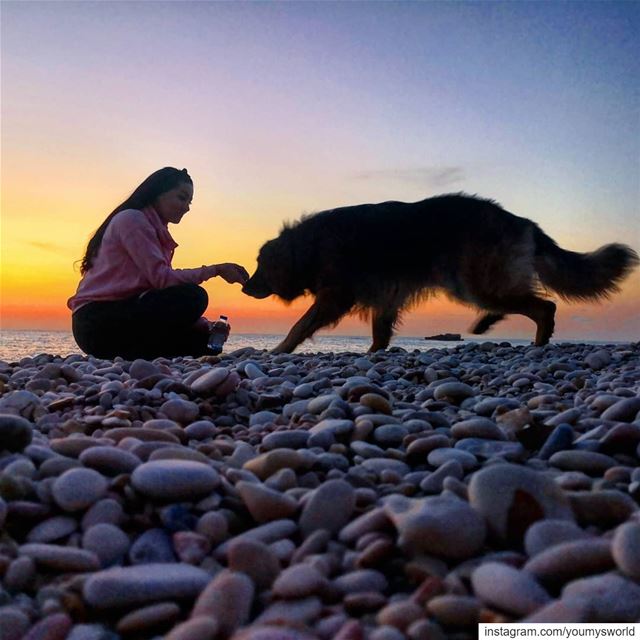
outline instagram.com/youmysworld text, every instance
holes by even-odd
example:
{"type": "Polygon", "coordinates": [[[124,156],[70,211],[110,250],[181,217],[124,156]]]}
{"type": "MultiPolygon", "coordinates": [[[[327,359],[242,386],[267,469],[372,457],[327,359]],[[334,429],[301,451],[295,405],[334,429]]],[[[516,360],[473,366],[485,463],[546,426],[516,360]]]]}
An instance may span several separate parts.
{"type": "Polygon", "coordinates": [[[640,623],[603,623],[599,624],[589,623],[520,623],[498,624],[479,624],[479,640],[491,640],[497,638],[517,638],[562,639],[582,638],[598,640],[612,638],[640,638],[640,623]]]}

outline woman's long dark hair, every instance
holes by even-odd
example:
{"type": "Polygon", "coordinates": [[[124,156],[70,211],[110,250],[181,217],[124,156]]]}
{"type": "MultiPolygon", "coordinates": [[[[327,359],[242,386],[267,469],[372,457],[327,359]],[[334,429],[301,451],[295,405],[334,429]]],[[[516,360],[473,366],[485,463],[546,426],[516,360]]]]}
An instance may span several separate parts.
{"type": "Polygon", "coordinates": [[[186,169],[179,170],[172,167],[165,167],[153,173],[142,182],[125,201],[115,208],[107,217],[89,240],[85,254],[81,262],[80,271],[83,276],[93,265],[93,262],[97,254],[107,227],[115,215],[121,211],[128,209],[142,209],[155,201],[157,197],[186,182],[194,184],[186,169]]]}

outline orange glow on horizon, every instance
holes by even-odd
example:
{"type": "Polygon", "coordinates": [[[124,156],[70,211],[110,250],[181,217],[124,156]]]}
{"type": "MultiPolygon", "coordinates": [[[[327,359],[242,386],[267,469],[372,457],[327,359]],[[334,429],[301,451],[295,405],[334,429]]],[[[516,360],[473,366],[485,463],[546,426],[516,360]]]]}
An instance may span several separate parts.
{"type": "MultiPolygon", "coordinates": [[[[76,263],[82,256],[89,238],[112,208],[125,198],[131,189],[124,188],[134,175],[145,176],[147,169],[112,168],[113,179],[106,182],[100,178],[104,167],[88,168],[86,179],[70,188],[60,167],[43,172],[41,181],[34,184],[27,175],[9,168],[3,172],[0,328],[70,330],[71,318],[65,302],[75,292],[80,276],[76,263]]],[[[212,182],[199,187],[197,182],[192,210],[180,225],[171,225],[170,230],[179,245],[174,258],[174,267],[181,268],[224,262],[239,262],[252,273],[259,248],[267,240],[277,235],[284,221],[297,218],[305,209],[301,202],[282,194],[259,198],[218,192],[212,182]]],[[[634,340],[640,336],[640,269],[623,283],[621,292],[602,304],[561,304],[558,311],[556,337],[575,338],[590,337],[634,340]]],[[[310,298],[300,299],[288,306],[274,298],[256,300],[245,296],[238,285],[229,285],[217,277],[203,284],[211,300],[206,315],[212,319],[222,312],[229,316],[235,333],[285,333],[311,304],[310,298]]],[[[466,333],[475,316],[473,309],[439,296],[406,313],[399,329],[399,335],[417,336],[448,331],[466,333]]],[[[516,317],[499,324],[490,336],[528,337],[533,331],[531,321],[516,317]]],[[[580,236],[556,235],[556,240],[567,249],[591,250],[608,240],[588,236],[583,229],[580,236]]],[[[368,335],[370,330],[369,324],[356,317],[346,317],[332,332],[345,335],[368,335]]]]}
{"type": "MultiPolygon", "coordinates": [[[[3,188],[2,205],[2,228],[0,328],[70,330],[71,318],[65,302],[75,291],[80,275],[75,262],[81,258],[88,238],[111,208],[97,206],[97,201],[117,203],[118,197],[101,192],[92,199],[89,190],[83,188],[71,196],[62,183],[47,179],[42,188],[28,190],[22,179],[3,188]]],[[[262,213],[257,219],[243,216],[243,204],[230,201],[210,190],[202,189],[193,209],[181,224],[169,229],[179,245],[174,258],[174,267],[181,268],[224,262],[239,262],[252,273],[259,246],[278,233],[283,218],[280,201],[262,202],[262,213]]],[[[601,304],[560,304],[558,313],[556,337],[575,338],[587,337],[635,340],[640,336],[640,269],[622,284],[622,292],[601,304]]],[[[285,333],[311,304],[311,298],[301,298],[288,307],[276,299],[257,300],[244,296],[238,284],[230,285],[217,277],[203,284],[211,298],[207,314],[212,319],[222,312],[229,316],[235,333],[285,333]]],[[[399,329],[399,335],[417,336],[448,331],[465,333],[475,317],[475,311],[440,295],[406,313],[399,329]]],[[[523,318],[511,318],[496,327],[492,334],[508,337],[528,337],[533,331],[531,322],[523,318]]],[[[347,317],[332,332],[345,335],[367,335],[370,331],[369,324],[356,317],[347,317]]],[[[558,239],[561,245],[571,248],[571,240],[558,239]]],[[[603,243],[593,239],[591,249],[603,243]]]]}

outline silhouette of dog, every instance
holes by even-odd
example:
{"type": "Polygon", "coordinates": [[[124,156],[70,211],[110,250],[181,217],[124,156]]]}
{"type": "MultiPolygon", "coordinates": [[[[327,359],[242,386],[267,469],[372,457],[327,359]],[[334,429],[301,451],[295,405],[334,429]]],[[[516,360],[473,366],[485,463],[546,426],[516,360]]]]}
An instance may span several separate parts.
{"type": "Polygon", "coordinates": [[[493,201],[462,194],[440,196],[413,203],[389,202],[351,206],[320,212],[285,226],[278,237],[265,243],[259,251],[257,270],[242,288],[245,293],[259,299],[274,294],[287,303],[308,292],[316,299],[274,351],[289,353],[323,326],[334,325],[351,310],[371,319],[373,340],[370,351],[386,348],[403,311],[437,291],[484,311],[470,330],[480,335],[508,314],[521,314],[536,322],[535,345],[546,345],[553,333],[556,304],[542,296],[545,290],[552,290],[565,300],[599,300],[619,290],[618,284],[639,262],[637,253],[623,244],[609,244],[587,254],[562,249],[533,222],[508,212],[493,201]]]}

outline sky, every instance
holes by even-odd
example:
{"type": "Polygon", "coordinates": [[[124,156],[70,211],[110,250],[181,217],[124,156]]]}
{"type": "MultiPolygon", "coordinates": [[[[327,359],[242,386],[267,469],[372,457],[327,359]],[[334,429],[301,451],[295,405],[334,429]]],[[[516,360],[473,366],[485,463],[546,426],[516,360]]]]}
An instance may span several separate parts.
{"type": "MultiPolygon", "coordinates": [[[[622,241],[640,251],[640,3],[634,2],[162,2],[25,2],[2,0],[1,11],[1,329],[70,329],[70,313],[65,304],[81,278],[77,267],[92,231],[146,176],[162,166],[186,167],[195,181],[195,196],[190,214],[169,229],[178,243],[174,267],[237,261],[252,273],[260,246],[301,214],[347,205],[388,200],[414,201],[443,193],[463,191],[495,199],[511,212],[534,220],[564,248],[588,252],[607,242],[622,241]]],[[[640,273],[638,269],[606,304],[559,304],[555,338],[637,340],[640,336],[640,273]]],[[[255,300],[242,295],[239,287],[214,278],[204,285],[210,295],[209,318],[225,312],[236,332],[284,333],[311,302],[304,298],[287,307],[275,299],[255,300]]],[[[446,331],[465,333],[476,312],[440,297],[407,313],[400,335],[417,336],[446,331]]],[[[513,317],[497,326],[492,336],[531,337],[535,328],[528,319],[513,317]]],[[[335,333],[366,335],[370,328],[356,317],[342,321],[335,333]]]]}

